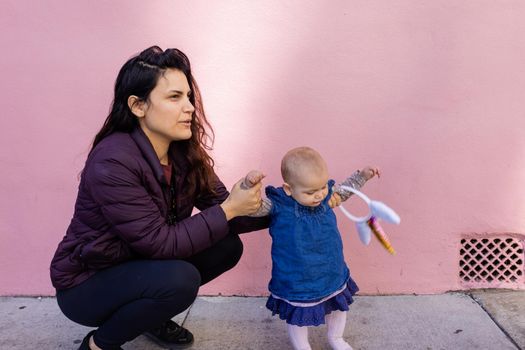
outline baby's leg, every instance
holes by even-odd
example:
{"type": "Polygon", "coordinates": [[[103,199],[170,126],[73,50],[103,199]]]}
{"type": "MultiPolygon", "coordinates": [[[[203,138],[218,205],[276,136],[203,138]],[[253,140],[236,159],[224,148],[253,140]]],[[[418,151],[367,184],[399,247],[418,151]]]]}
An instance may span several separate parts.
{"type": "Polygon", "coordinates": [[[292,344],[295,350],[311,350],[311,348],[308,339],[308,327],[305,326],[301,327],[295,325],[287,324],[288,333],[292,344]]]}
{"type": "Polygon", "coordinates": [[[327,331],[328,341],[333,350],[352,350],[352,347],[348,343],[344,341],[343,336],[344,331],[346,322],[346,318],[347,312],[341,311],[334,311],[329,314],[325,316],[325,318],[328,330],[327,331]]]}

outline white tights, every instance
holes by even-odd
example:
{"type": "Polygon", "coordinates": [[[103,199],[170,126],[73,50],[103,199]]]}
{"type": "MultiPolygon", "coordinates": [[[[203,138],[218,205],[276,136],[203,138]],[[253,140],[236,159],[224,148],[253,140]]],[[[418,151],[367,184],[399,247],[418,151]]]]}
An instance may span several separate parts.
{"type": "MultiPolygon", "coordinates": [[[[344,341],[343,337],[346,321],[346,312],[342,311],[333,311],[333,312],[325,316],[327,327],[327,333],[328,341],[333,350],[352,350],[352,347],[344,341]]],[[[295,350],[312,350],[308,340],[308,327],[303,327],[287,324],[288,333],[292,344],[295,350]]]]}

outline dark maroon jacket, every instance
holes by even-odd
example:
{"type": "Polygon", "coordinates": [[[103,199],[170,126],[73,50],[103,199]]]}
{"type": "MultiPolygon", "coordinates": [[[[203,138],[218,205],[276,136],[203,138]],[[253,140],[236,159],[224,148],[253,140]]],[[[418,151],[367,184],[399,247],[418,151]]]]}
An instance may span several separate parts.
{"type": "Polygon", "coordinates": [[[91,276],[99,270],[133,259],[172,259],[189,257],[209,247],[227,235],[262,229],[268,227],[268,217],[258,218],[238,217],[228,222],[220,205],[230,194],[216,176],[215,195],[189,190],[185,181],[188,170],[188,162],[172,147],[169,154],[173,164],[177,223],[173,225],[167,225],[168,205],[171,201],[170,189],[157,156],[150,142],[141,129],[137,128],[132,133],[115,133],[103,139],[88,156],[80,183],[73,217],[65,236],[59,244],[51,263],[50,272],[53,286],[58,289],[66,289],[77,285],[91,276]],[[200,210],[198,214],[191,216],[194,206],[200,210]]]}

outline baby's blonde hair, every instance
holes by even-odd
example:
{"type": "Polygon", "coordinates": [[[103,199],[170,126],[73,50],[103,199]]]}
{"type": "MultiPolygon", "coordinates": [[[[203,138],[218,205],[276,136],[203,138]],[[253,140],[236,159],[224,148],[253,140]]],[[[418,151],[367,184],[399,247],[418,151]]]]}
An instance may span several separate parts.
{"type": "Polygon", "coordinates": [[[309,147],[298,147],[288,151],[284,156],[281,162],[281,172],[284,182],[291,184],[296,177],[306,168],[315,171],[320,171],[326,168],[326,163],[320,154],[315,150],[309,147]]]}

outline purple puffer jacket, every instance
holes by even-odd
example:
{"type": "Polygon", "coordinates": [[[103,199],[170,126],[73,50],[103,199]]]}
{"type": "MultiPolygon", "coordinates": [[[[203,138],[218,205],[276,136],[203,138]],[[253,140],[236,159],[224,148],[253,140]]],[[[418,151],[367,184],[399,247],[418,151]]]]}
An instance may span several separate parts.
{"type": "Polygon", "coordinates": [[[230,195],[218,177],[215,186],[216,195],[191,193],[183,196],[187,191],[185,179],[188,172],[186,159],[172,149],[170,153],[174,167],[177,223],[171,226],[166,223],[170,193],[162,168],[151,144],[141,129],[137,128],[132,133],[115,133],[102,140],[89,155],[81,179],[73,217],[65,236],[59,244],[51,263],[50,271],[52,284],[58,290],[70,288],[77,285],[91,276],[99,270],[133,259],[172,259],[189,257],[209,247],[230,233],[234,234],[268,228],[268,217],[258,218],[238,217],[228,222],[222,209],[219,205],[230,195]],[[199,209],[200,213],[190,216],[194,207],[199,209]]]}

